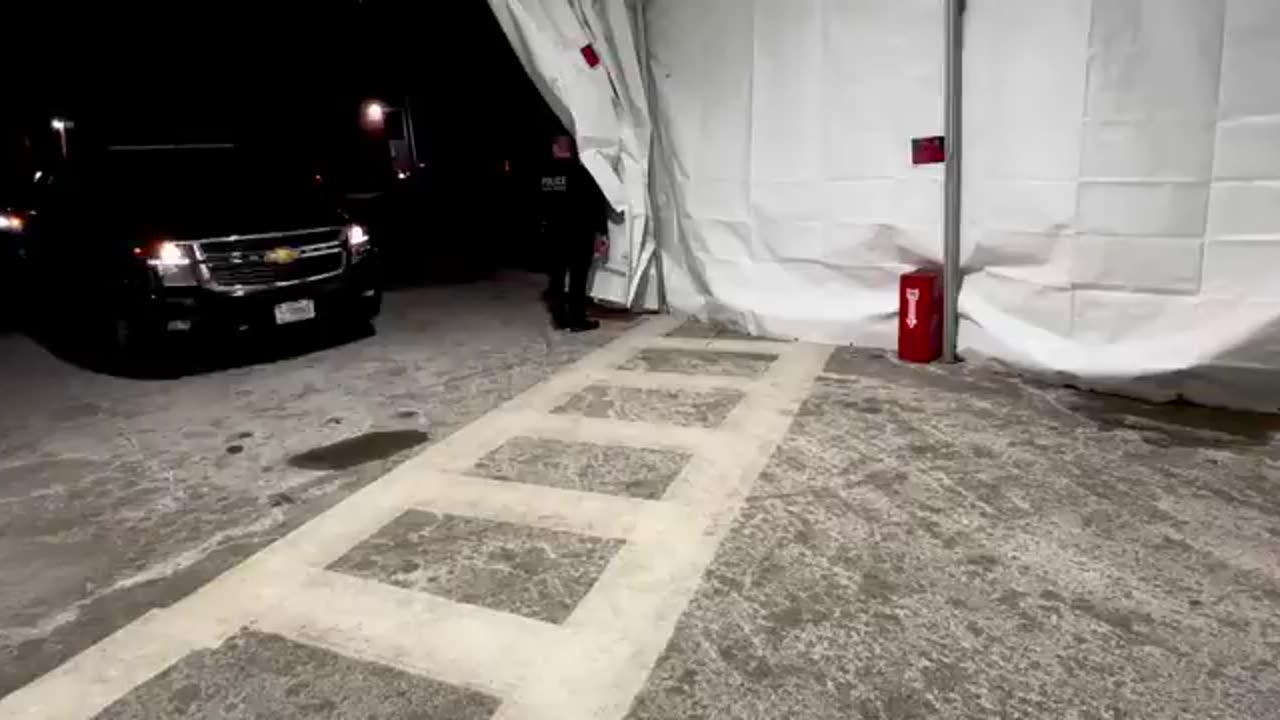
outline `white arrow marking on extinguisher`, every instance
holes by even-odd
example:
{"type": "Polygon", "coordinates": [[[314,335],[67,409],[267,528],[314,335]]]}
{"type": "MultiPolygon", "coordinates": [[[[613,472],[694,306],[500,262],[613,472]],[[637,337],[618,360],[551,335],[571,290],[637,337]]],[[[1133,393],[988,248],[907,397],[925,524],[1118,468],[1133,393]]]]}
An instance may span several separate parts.
{"type": "Polygon", "coordinates": [[[917,310],[917,305],[920,298],[920,291],[917,289],[906,289],[907,307],[907,312],[906,323],[909,328],[913,329],[918,325],[917,310]]]}

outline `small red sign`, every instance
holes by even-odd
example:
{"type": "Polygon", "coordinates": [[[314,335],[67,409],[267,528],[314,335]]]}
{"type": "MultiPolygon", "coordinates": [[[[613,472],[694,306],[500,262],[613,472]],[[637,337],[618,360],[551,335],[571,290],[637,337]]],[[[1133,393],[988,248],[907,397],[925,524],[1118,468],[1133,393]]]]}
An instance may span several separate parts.
{"type": "Polygon", "coordinates": [[[595,68],[599,65],[601,61],[599,56],[592,45],[588,44],[581,48],[581,53],[584,59],[590,68],[595,68]]]}
{"type": "Polygon", "coordinates": [[[945,138],[941,136],[916,138],[912,139],[912,162],[916,165],[938,164],[946,162],[945,138]]]}

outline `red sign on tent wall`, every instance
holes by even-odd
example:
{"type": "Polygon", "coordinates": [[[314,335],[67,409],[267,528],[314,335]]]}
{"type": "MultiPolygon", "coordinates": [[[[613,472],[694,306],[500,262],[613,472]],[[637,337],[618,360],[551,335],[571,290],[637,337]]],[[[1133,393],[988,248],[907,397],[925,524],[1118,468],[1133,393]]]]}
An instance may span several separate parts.
{"type": "Polygon", "coordinates": [[[912,139],[912,161],[914,165],[940,164],[946,162],[945,138],[941,136],[916,138],[912,139]]]}

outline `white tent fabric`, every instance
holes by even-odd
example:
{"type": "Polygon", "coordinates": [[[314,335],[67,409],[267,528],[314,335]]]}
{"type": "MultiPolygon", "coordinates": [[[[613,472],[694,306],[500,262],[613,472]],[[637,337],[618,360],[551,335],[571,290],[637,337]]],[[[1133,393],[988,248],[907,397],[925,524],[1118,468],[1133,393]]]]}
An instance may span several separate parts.
{"type": "Polygon", "coordinates": [[[1269,410],[1280,409],[1280,388],[1273,373],[1280,368],[1280,83],[1280,2],[1267,0],[985,0],[971,3],[966,51],[964,194],[965,284],[961,299],[961,347],[1033,368],[1057,371],[1097,384],[1269,410]]]}
{"type": "MultiPolygon", "coordinates": [[[[1280,230],[1280,4],[1276,0],[969,0],[966,20],[961,352],[1132,391],[1273,410],[1280,405],[1280,230]]],[[[588,13],[577,0],[490,0],[500,7],[525,9],[515,41],[562,8],[575,8],[596,37],[628,37],[642,62],[613,58],[632,78],[648,72],[647,102],[639,83],[620,93],[633,107],[590,129],[611,143],[644,142],[653,116],[652,228],[662,252],[669,301],[675,309],[731,322],[760,334],[885,347],[895,344],[897,275],[941,260],[942,172],[910,164],[910,138],[943,131],[944,0],[646,0],[635,13],[624,0],[597,0],[588,13]]],[[[525,53],[536,77],[565,62],[535,51],[525,53]]],[[[550,95],[586,108],[575,89],[543,85],[550,95]]],[[[630,202],[639,202],[638,172],[622,178],[630,202]]]]}
{"type": "Polygon", "coordinates": [[[610,257],[594,276],[592,296],[625,305],[640,304],[655,306],[656,283],[652,282],[654,247],[649,221],[648,177],[651,128],[641,61],[639,12],[631,2],[576,0],[490,0],[490,5],[526,70],[567,129],[575,135],[582,160],[618,214],[610,229],[610,257]],[[581,52],[589,44],[602,62],[592,69],[581,52]]]}
{"type": "Polygon", "coordinates": [[[662,147],[655,203],[670,304],[676,309],[731,322],[759,334],[889,347],[895,339],[898,275],[918,265],[941,262],[942,168],[910,165],[910,138],[939,134],[942,128],[943,19],[940,0],[876,0],[837,2],[830,0],[652,0],[646,4],[649,61],[654,81],[653,101],[662,147]]]}

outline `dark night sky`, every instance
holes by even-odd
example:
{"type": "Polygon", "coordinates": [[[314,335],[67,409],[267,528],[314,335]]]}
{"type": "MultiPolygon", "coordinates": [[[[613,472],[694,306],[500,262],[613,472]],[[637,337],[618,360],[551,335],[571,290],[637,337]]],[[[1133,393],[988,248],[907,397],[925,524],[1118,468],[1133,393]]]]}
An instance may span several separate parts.
{"type": "Polygon", "coordinates": [[[515,58],[484,0],[448,0],[424,4],[386,0],[347,1],[301,5],[186,2],[87,11],[52,2],[5,9],[11,18],[1,61],[8,83],[0,117],[7,133],[23,127],[46,127],[51,114],[72,116],[81,135],[110,141],[149,142],[220,139],[230,134],[255,133],[299,143],[340,144],[341,130],[350,128],[362,99],[413,96],[422,153],[446,165],[485,155],[502,156],[545,136],[552,119],[515,58]]]}

